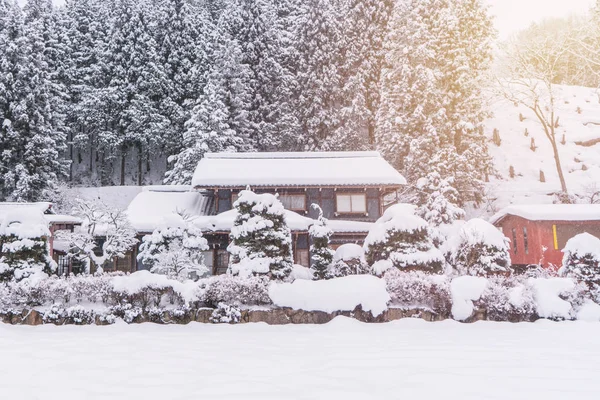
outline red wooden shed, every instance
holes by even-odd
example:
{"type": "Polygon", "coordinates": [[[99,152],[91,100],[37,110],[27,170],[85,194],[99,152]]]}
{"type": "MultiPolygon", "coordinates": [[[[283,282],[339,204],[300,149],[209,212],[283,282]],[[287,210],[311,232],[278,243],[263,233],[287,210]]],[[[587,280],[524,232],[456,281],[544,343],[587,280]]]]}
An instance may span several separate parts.
{"type": "Polygon", "coordinates": [[[578,234],[586,232],[600,238],[600,205],[578,204],[554,204],[552,205],[513,205],[502,210],[493,217],[490,222],[501,229],[504,234],[511,242],[511,256],[512,264],[517,266],[540,265],[549,268],[556,268],[561,266],[563,257],[562,250],[569,239],[578,234]]]}

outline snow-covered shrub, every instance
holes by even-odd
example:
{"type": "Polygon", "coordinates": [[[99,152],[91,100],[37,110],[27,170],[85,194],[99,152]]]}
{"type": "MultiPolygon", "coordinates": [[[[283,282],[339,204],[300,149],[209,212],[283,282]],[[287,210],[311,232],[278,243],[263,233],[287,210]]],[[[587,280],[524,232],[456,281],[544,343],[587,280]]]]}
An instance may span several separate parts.
{"type": "Polygon", "coordinates": [[[56,265],[49,255],[48,240],[50,233],[47,222],[44,217],[42,212],[36,209],[18,208],[4,216],[0,223],[0,281],[13,279],[20,280],[39,273],[51,273],[56,269],[56,265]]]}
{"type": "Polygon", "coordinates": [[[80,305],[76,305],[78,306],[73,306],[66,309],[66,317],[67,323],[78,325],[87,325],[95,323],[95,312],[92,310],[88,310],[80,305]]]}
{"type": "Polygon", "coordinates": [[[268,293],[269,278],[262,276],[252,276],[248,277],[234,276],[228,274],[212,277],[206,280],[206,284],[203,296],[203,302],[214,307],[218,306],[219,302],[232,305],[267,305],[272,303],[268,293]]]}
{"type": "Polygon", "coordinates": [[[451,177],[444,179],[436,172],[431,172],[424,178],[417,180],[417,188],[419,191],[419,204],[421,204],[416,211],[416,215],[422,218],[433,226],[438,226],[446,224],[451,224],[457,220],[464,219],[465,213],[458,205],[458,192],[452,185],[455,180],[451,177]]]}
{"type": "Polygon", "coordinates": [[[304,266],[295,264],[289,277],[291,281],[298,279],[307,280],[313,280],[314,278],[313,270],[304,266]]]}
{"type": "Polygon", "coordinates": [[[72,211],[74,215],[80,217],[83,221],[81,226],[75,227],[74,231],[62,230],[56,232],[56,239],[66,242],[68,246],[67,255],[77,261],[84,263],[89,272],[91,267],[90,261],[101,271],[109,264],[113,262],[114,258],[124,258],[127,252],[137,244],[136,232],[131,226],[124,210],[113,209],[98,201],[85,201],[81,199],[76,199],[76,205],[72,211]],[[96,255],[97,247],[96,241],[99,237],[103,238],[100,255],[96,255]]]}
{"type": "Polygon", "coordinates": [[[109,323],[113,323],[117,318],[121,319],[127,323],[131,323],[135,321],[138,317],[142,315],[143,311],[141,307],[134,306],[130,303],[126,303],[109,307],[107,311],[101,316],[101,320],[105,321],[109,323]]]}
{"type": "Polygon", "coordinates": [[[217,307],[213,312],[209,320],[213,323],[222,323],[235,324],[240,322],[241,316],[241,311],[237,306],[233,305],[229,305],[225,303],[219,303],[217,307]]]}
{"type": "Polygon", "coordinates": [[[402,271],[395,268],[391,268],[382,276],[386,282],[387,290],[391,297],[393,304],[409,308],[423,308],[432,310],[443,315],[448,315],[451,307],[450,284],[449,277],[442,275],[433,275],[418,271],[402,271]]]}
{"type": "Polygon", "coordinates": [[[151,272],[163,274],[173,278],[184,279],[201,277],[209,273],[208,269],[204,264],[204,259],[202,251],[208,250],[208,244],[200,229],[194,225],[193,221],[189,216],[174,214],[169,217],[165,217],[161,225],[151,234],[143,237],[138,258],[144,265],[150,267],[151,272]]]}
{"type": "Polygon", "coordinates": [[[128,303],[143,309],[153,306],[158,306],[164,301],[171,304],[182,305],[186,304],[186,300],[181,296],[181,291],[174,288],[180,289],[183,284],[177,280],[169,279],[165,276],[150,273],[149,271],[139,271],[133,274],[114,278],[111,280],[112,290],[111,295],[114,301],[120,304],[124,304],[128,303]]]}
{"type": "Polygon", "coordinates": [[[533,287],[528,282],[526,277],[508,277],[496,276],[488,278],[486,287],[480,298],[476,303],[478,307],[486,310],[488,320],[497,321],[512,321],[516,322],[533,320],[536,316],[536,311],[533,287]]]}
{"type": "Polygon", "coordinates": [[[441,252],[434,245],[429,225],[426,221],[414,214],[414,206],[403,204],[398,204],[388,208],[384,214],[374,225],[365,240],[364,246],[367,262],[371,265],[380,260],[390,260],[396,268],[404,270],[421,270],[434,273],[440,272],[444,264],[444,258],[441,252]]]}
{"type": "Polygon", "coordinates": [[[282,280],[288,277],[292,270],[293,262],[291,244],[291,232],[285,221],[285,210],[282,204],[274,194],[256,194],[248,189],[239,193],[238,200],[233,204],[238,213],[231,231],[231,244],[227,247],[230,254],[230,271],[235,275],[247,276],[261,274],[267,274],[274,279],[282,280]]]}
{"type": "Polygon", "coordinates": [[[587,285],[593,299],[600,300],[600,239],[588,233],[582,233],[568,240],[564,249],[563,266],[561,272],[563,275],[574,279],[587,285]]]}
{"type": "Polygon", "coordinates": [[[472,219],[462,226],[458,245],[454,252],[452,263],[457,270],[462,274],[475,276],[504,275],[510,274],[511,270],[510,249],[509,240],[498,229],[488,222],[481,219],[472,219]]]}
{"type": "Polygon", "coordinates": [[[364,251],[362,247],[356,244],[349,243],[340,246],[335,252],[333,256],[333,262],[328,269],[328,277],[341,277],[350,275],[369,274],[369,267],[366,261],[364,251]]]}
{"type": "Polygon", "coordinates": [[[309,230],[309,234],[311,242],[310,250],[311,254],[311,265],[310,267],[313,271],[314,280],[327,279],[327,271],[333,260],[334,251],[329,246],[330,237],[332,236],[333,232],[331,228],[327,225],[327,219],[323,217],[323,210],[317,205],[313,203],[312,207],[318,209],[319,215],[316,223],[310,226],[309,230]]]}

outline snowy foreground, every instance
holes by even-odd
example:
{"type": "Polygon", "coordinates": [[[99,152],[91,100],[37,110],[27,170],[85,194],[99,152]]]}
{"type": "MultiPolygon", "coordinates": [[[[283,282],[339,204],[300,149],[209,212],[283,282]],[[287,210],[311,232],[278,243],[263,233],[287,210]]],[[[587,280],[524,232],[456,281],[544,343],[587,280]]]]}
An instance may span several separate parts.
{"type": "Polygon", "coordinates": [[[596,377],[600,366],[600,324],[583,322],[491,323],[462,324],[452,321],[430,323],[420,320],[403,320],[385,324],[366,324],[339,317],[327,325],[268,326],[264,324],[224,325],[197,324],[168,326],[148,324],[139,325],[36,327],[0,325],[0,398],[31,399],[253,399],[394,399],[405,398],[428,399],[597,399],[600,392],[600,380],[596,377]]]}

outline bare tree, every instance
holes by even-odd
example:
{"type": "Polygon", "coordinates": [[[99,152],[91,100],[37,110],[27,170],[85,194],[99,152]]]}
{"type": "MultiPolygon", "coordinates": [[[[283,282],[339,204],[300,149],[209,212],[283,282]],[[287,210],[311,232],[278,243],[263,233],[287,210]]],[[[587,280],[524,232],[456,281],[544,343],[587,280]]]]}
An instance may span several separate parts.
{"type": "Polygon", "coordinates": [[[503,50],[505,63],[497,78],[500,94],[509,101],[527,108],[533,112],[541,126],[545,135],[552,147],[555,164],[563,193],[568,194],[567,187],[561,163],[558,145],[561,138],[557,138],[556,131],[559,119],[556,106],[557,101],[554,83],[558,73],[558,66],[569,53],[569,41],[566,37],[559,41],[554,37],[541,35],[526,38],[515,38],[504,46],[503,50]]]}

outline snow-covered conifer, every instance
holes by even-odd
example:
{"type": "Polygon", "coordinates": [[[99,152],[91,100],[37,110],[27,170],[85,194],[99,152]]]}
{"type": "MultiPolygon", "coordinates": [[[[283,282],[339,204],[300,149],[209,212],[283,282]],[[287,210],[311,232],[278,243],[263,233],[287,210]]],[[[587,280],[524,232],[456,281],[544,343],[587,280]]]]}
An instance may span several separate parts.
{"type": "Polygon", "coordinates": [[[210,272],[204,264],[204,257],[202,251],[208,250],[208,245],[199,228],[195,226],[193,221],[189,216],[174,214],[164,220],[162,226],[158,227],[152,234],[143,237],[139,253],[137,257],[151,272],[163,274],[177,279],[199,278],[210,272]]]}
{"type": "Polygon", "coordinates": [[[417,215],[424,219],[430,224],[436,227],[450,224],[465,217],[465,212],[457,205],[458,199],[458,191],[450,185],[453,183],[453,178],[442,179],[438,172],[432,172],[425,177],[419,180],[416,185],[419,191],[419,194],[422,199],[419,203],[420,205],[416,212],[417,215]]]}
{"type": "Polygon", "coordinates": [[[588,233],[582,233],[568,240],[564,249],[563,266],[561,272],[567,276],[575,279],[586,284],[593,294],[600,299],[600,239],[588,233]]]}
{"type": "Polygon", "coordinates": [[[475,276],[506,275],[511,273],[511,265],[509,240],[495,227],[487,221],[480,219],[471,219],[462,228],[458,242],[457,248],[453,250],[452,261],[457,271],[462,274],[475,276]]]}
{"type": "Polygon", "coordinates": [[[319,211],[319,215],[316,223],[310,226],[309,230],[309,234],[311,242],[310,250],[311,256],[311,265],[310,267],[313,271],[313,275],[316,280],[327,278],[327,271],[333,260],[334,251],[329,246],[329,240],[333,233],[332,229],[327,224],[327,219],[323,217],[323,211],[316,203],[311,206],[319,211]]]}
{"type": "Polygon", "coordinates": [[[291,232],[285,221],[285,209],[275,195],[269,194],[256,194],[249,190],[239,192],[239,196],[234,206],[238,213],[230,234],[232,240],[227,249],[231,255],[230,262],[230,270],[234,275],[247,276],[261,274],[268,274],[274,279],[282,280],[288,277],[292,270],[293,262],[291,247],[291,232]]]}
{"type": "Polygon", "coordinates": [[[367,261],[371,266],[378,261],[385,260],[391,261],[394,266],[402,270],[419,270],[436,273],[442,270],[444,263],[444,258],[440,250],[434,246],[429,226],[426,221],[414,214],[414,206],[403,204],[397,204],[388,208],[382,217],[373,226],[365,240],[364,247],[367,261]]]}
{"type": "Polygon", "coordinates": [[[50,273],[55,270],[56,265],[49,255],[49,247],[48,242],[50,235],[47,222],[41,211],[22,208],[13,211],[5,215],[0,221],[0,281],[13,279],[20,280],[40,272],[50,273]]]}

